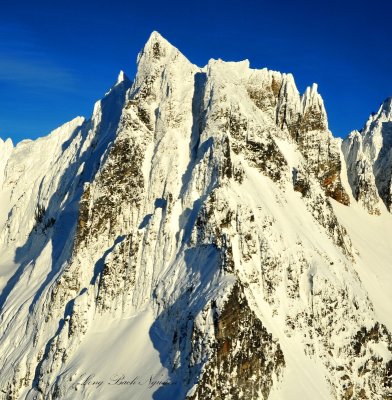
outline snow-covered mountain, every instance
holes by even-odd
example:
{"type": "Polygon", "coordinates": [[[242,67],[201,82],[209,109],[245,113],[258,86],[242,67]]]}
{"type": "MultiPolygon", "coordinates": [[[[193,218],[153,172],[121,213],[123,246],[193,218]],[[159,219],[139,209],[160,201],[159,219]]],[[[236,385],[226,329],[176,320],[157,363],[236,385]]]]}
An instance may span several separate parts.
{"type": "Polygon", "coordinates": [[[14,145],[0,140],[0,373],[0,399],[273,399],[392,399],[392,266],[390,260],[392,222],[391,209],[392,118],[390,98],[359,132],[353,132],[343,143],[329,132],[326,111],[315,84],[300,95],[290,74],[249,68],[249,62],[226,62],[212,59],[203,69],[194,65],[155,31],[138,56],[138,70],[133,83],[121,72],[115,85],[95,107],[90,120],[78,117],[43,138],[14,145]]]}
{"type": "Polygon", "coordinates": [[[349,179],[354,197],[372,214],[380,214],[380,203],[383,202],[389,211],[391,211],[392,199],[392,182],[391,182],[392,170],[392,97],[384,101],[376,114],[372,114],[367,122],[361,132],[355,131],[351,132],[349,136],[343,143],[343,149],[349,172],[349,179]]]}

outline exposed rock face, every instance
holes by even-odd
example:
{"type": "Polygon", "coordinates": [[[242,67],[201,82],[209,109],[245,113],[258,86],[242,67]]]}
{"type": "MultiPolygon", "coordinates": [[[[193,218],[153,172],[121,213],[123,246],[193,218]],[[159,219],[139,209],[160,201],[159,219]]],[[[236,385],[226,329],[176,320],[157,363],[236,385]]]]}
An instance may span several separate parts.
{"type": "MultiPolygon", "coordinates": [[[[243,398],[250,398],[267,399],[274,382],[280,375],[285,365],[283,354],[279,346],[252,311],[247,303],[246,298],[241,289],[235,285],[221,311],[217,310],[215,302],[211,306],[211,311],[213,318],[215,342],[213,345],[214,351],[204,369],[199,382],[194,393],[187,397],[192,400],[209,398],[218,399],[232,398],[233,400],[243,398]]],[[[196,343],[201,332],[196,331],[194,333],[196,343]]]]}
{"type": "Polygon", "coordinates": [[[380,198],[390,212],[392,201],[391,193],[392,159],[391,153],[392,145],[392,98],[388,98],[381,106],[377,113],[370,116],[363,129],[359,132],[354,130],[343,143],[342,148],[346,160],[350,185],[355,199],[371,214],[380,214],[380,198]]]}
{"type": "Polygon", "coordinates": [[[263,70],[254,72],[248,85],[248,94],[259,108],[275,117],[277,126],[284,131],[288,132],[289,136],[297,143],[298,147],[306,161],[308,171],[316,176],[327,195],[345,205],[349,205],[349,198],[342,185],[340,175],[342,167],[338,142],[328,129],[327,117],[322,98],[318,93],[316,84],[306,90],[303,96],[299,94],[294,82],[292,75],[281,74],[270,71],[263,70]]]}
{"type": "MultiPolygon", "coordinates": [[[[102,399],[111,398],[242,399],[289,399],[284,387],[289,381],[303,388],[302,398],[387,399],[391,396],[391,339],[389,323],[381,320],[358,275],[360,257],[334,207],[350,212],[349,200],[342,182],[339,144],[328,129],[325,107],[315,85],[300,96],[291,76],[271,71],[250,69],[247,61],[234,64],[212,59],[204,69],[193,65],[175,48],[154,31],[138,58],[138,72],[132,85],[123,73],[106,97],[96,104],[91,120],[75,119],[43,139],[17,145],[0,141],[0,249],[5,255],[0,265],[8,275],[0,276],[0,361],[3,368],[0,377],[0,399],[102,399]],[[309,386],[309,376],[322,380],[323,387],[309,386]]],[[[357,188],[354,197],[369,209],[377,210],[377,203],[368,199],[374,188],[386,188],[388,177],[363,178],[356,164],[348,164],[350,186],[357,188]]],[[[345,159],[356,159],[362,149],[344,144],[353,155],[345,159]]]]}
{"type": "Polygon", "coordinates": [[[282,120],[282,125],[286,124],[291,135],[296,141],[307,163],[308,169],[315,174],[326,194],[330,197],[345,205],[349,205],[349,198],[342,185],[340,176],[342,167],[339,148],[337,140],[333,138],[332,134],[328,129],[327,117],[322,98],[317,91],[317,85],[313,84],[312,88],[308,88],[301,99],[301,112],[287,121],[282,120]]]}

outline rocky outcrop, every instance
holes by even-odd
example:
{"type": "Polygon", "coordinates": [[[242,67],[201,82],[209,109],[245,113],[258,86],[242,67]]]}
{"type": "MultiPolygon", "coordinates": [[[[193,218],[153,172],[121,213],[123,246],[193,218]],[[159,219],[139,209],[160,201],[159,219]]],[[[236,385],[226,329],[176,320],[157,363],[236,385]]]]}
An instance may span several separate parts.
{"type": "MultiPolygon", "coordinates": [[[[236,283],[221,310],[218,310],[215,301],[211,305],[211,312],[213,316],[214,334],[213,352],[203,369],[202,374],[195,389],[186,399],[193,400],[209,398],[220,399],[232,398],[234,400],[242,398],[253,399],[267,399],[274,383],[281,375],[285,365],[284,356],[278,344],[249,307],[242,289],[236,283]]],[[[202,333],[195,330],[193,334],[193,342],[198,340],[198,336],[202,333]]]]}
{"type": "Polygon", "coordinates": [[[247,89],[250,97],[258,107],[275,118],[277,126],[284,131],[297,143],[298,147],[306,161],[308,171],[314,174],[328,196],[345,205],[349,205],[349,198],[341,182],[341,176],[342,165],[338,141],[333,138],[332,134],[328,129],[327,117],[322,98],[318,93],[316,84],[306,90],[301,97],[296,87],[292,75],[281,74],[270,71],[262,70],[254,73],[250,78],[247,89]]]}

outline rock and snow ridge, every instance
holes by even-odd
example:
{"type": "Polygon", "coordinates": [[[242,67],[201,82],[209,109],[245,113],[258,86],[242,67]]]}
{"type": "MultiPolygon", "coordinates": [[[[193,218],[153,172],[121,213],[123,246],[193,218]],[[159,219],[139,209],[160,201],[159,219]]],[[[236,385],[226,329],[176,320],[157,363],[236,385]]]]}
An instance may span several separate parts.
{"type": "Polygon", "coordinates": [[[381,105],[377,113],[371,115],[361,131],[353,131],[343,143],[343,149],[349,173],[348,174],[353,195],[371,214],[380,214],[380,209],[383,203],[388,210],[391,211],[392,199],[392,182],[391,182],[392,170],[392,97],[385,100],[381,105]]]}
{"type": "Polygon", "coordinates": [[[76,118],[46,137],[14,145],[0,140],[0,365],[0,399],[150,399],[392,399],[392,319],[389,310],[392,303],[392,271],[389,260],[391,215],[387,210],[390,206],[390,140],[391,102],[386,102],[360,133],[353,133],[342,143],[329,132],[326,111],[315,84],[300,96],[291,74],[249,68],[249,62],[231,63],[212,59],[203,69],[194,65],[155,31],[138,56],[138,70],[133,83],[121,71],[115,85],[95,107],[91,119],[76,118]]]}

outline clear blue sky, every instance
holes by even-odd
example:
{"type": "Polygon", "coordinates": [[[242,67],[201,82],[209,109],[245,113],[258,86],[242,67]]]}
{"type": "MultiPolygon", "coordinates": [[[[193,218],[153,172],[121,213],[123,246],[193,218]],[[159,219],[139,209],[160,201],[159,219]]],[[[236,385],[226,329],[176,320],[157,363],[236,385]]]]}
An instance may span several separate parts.
{"type": "Polygon", "coordinates": [[[381,102],[392,94],[392,26],[391,22],[392,4],[385,0],[375,2],[363,1],[249,1],[123,1],[114,0],[96,1],[3,1],[0,17],[0,138],[11,137],[15,142],[44,135],[58,126],[78,115],[90,116],[94,102],[101,97],[115,81],[119,70],[123,69],[130,78],[134,78],[136,57],[152,30],[157,30],[195,64],[202,66],[211,58],[221,58],[225,60],[240,60],[248,58],[253,68],[268,68],[293,74],[301,92],[313,82],[317,82],[328,112],[330,127],[336,136],[346,136],[351,129],[360,129],[370,113],[376,110],[381,102]]]}

